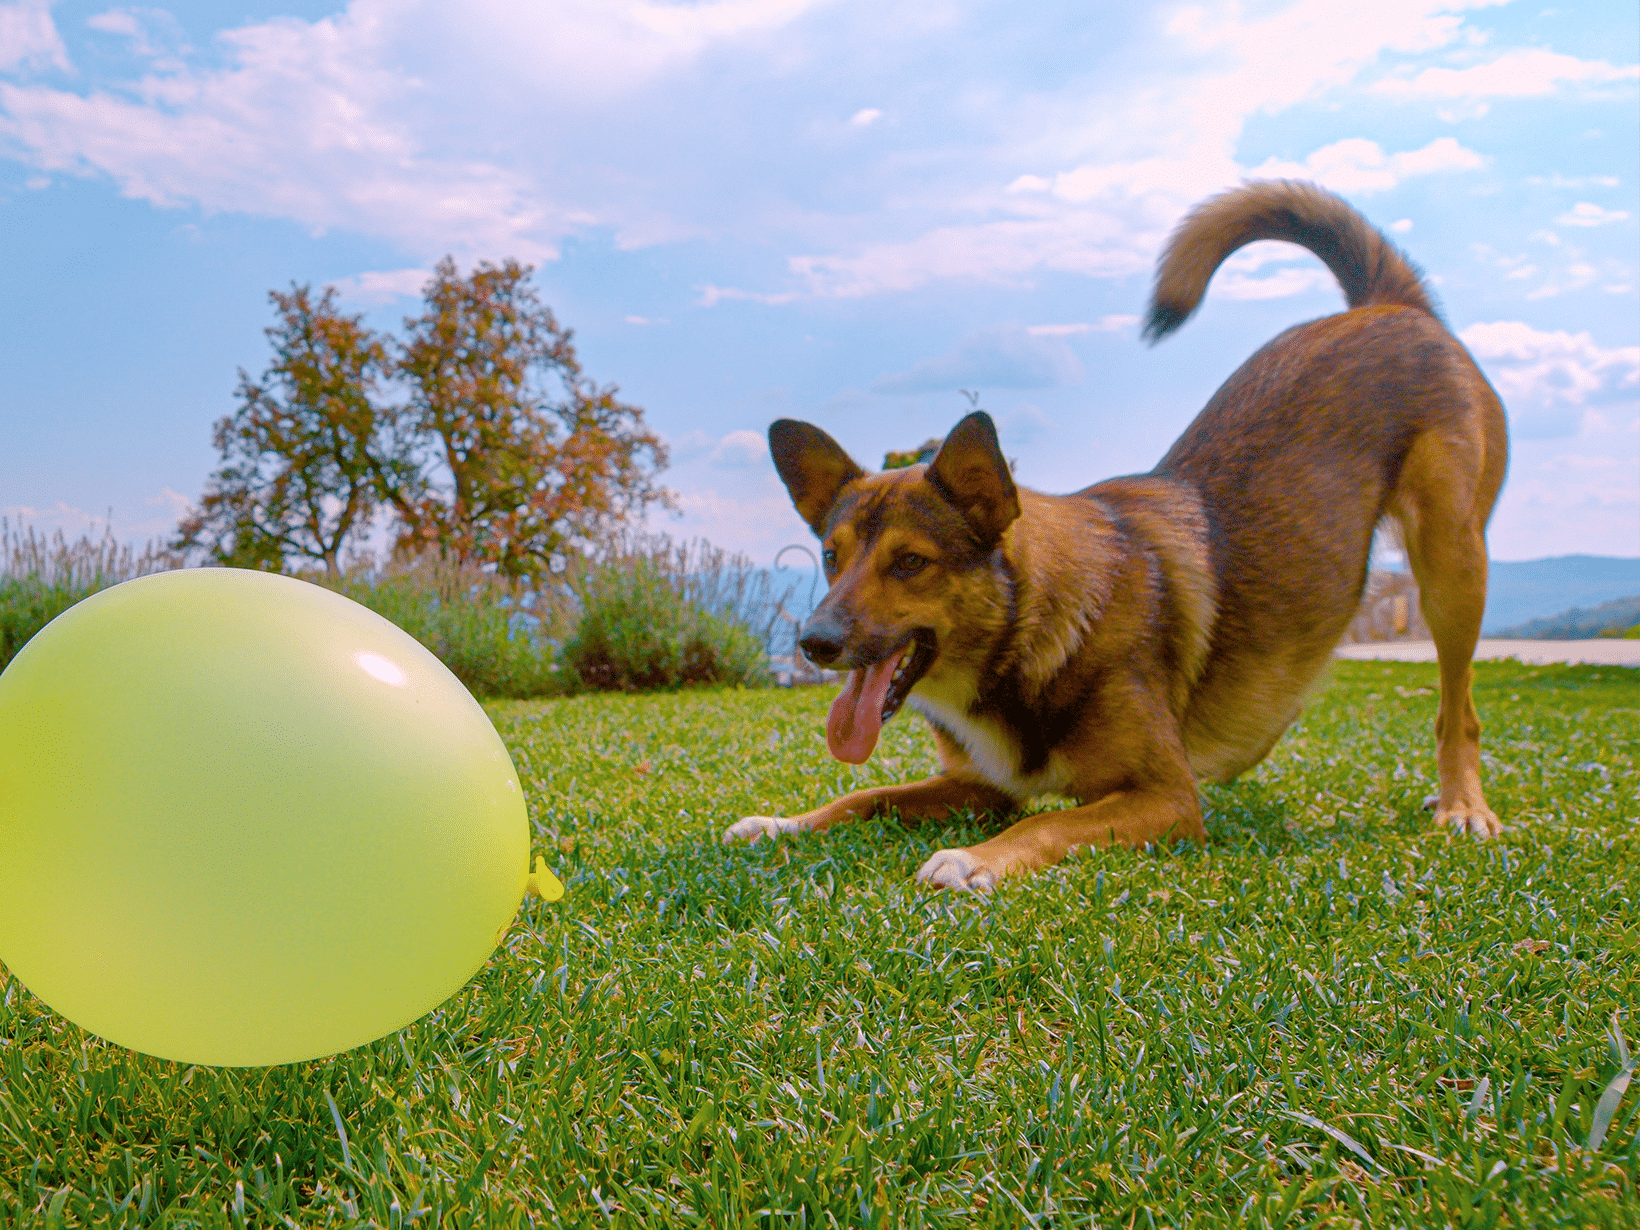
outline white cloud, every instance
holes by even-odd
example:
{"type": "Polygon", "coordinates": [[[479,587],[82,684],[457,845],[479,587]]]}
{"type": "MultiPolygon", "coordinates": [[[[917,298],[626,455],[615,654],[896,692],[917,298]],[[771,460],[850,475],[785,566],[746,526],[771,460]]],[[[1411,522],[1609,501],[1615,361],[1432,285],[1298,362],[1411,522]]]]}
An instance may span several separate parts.
{"type": "MultiPolygon", "coordinates": [[[[1080,205],[1115,196],[1171,195],[1183,200],[1199,195],[1208,185],[1201,166],[1187,157],[1147,157],[1136,161],[1084,166],[1060,173],[1051,179],[1049,191],[1059,200],[1080,205]]],[[[1235,164],[1227,159],[1215,158],[1215,163],[1224,170],[1235,170],[1235,164]]]]}
{"type": "Polygon", "coordinates": [[[1462,35],[1462,20],[1455,13],[1503,0],[1445,3],[1426,0],[1302,0],[1257,19],[1248,20],[1241,5],[1212,8],[1202,4],[1180,10],[1169,30],[1194,44],[1198,52],[1228,55],[1233,65],[1225,75],[1235,89],[1223,92],[1227,103],[1240,103],[1245,112],[1273,110],[1313,95],[1320,89],[1347,83],[1385,51],[1419,53],[1446,47],[1462,35]]]}
{"type": "Polygon", "coordinates": [[[708,453],[716,446],[717,440],[702,430],[695,429],[682,436],[669,440],[668,447],[672,462],[676,464],[695,459],[708,453]]]}
{"type": "Polygon", "coordinates": [[[490,163],[426,152],[405,115],[413,87],[361,51],[353,17],[305,25],[289,22],[237,31],[223,37],[234,48],[237,65],[229,70],[175,73],[146,78],[136,99],[101,91],[83,95],[42,85],[0,85],[0,134],[43,170],[111,177],[125,195],[164,207],[185,205],[291,219],[317,229],[342,227],[379,235],[421,251],[442,250],[452,234],[469,237],[469,249],[514,251],[528,259],[552,254],[550,245],[521,243],[522,236],[547,228],[547,215],[522,174],[490,163]]]}
{"type": "Polygon", "coordinates": [[[762,433],[748,430],[735,430],[723,436],[714,449],[710,458],[711,464],[718,468],[747,468],[763,466],[769,462],[769,452],[766,439],[762,433]]]}
{"type": "Polygon", "coordinates": [[[1414,226],[1413,221],[1409,218],[1403,218],[1390,224],[1388,229],[1395,234],[1406,234],[1411,232],[1414,226]]]}
{"type": "Polygon", "coordinates": [[[32,533],[46,538],[60,533],[71,542],[83,537],[99,540],[110,534],[120,544],[132,543],[139,552],[146,545],[159,547],[174,534],[178,521],[193,507],[189,498],[163,485],[159,492],[142,498],[143,511],[134,513],[132,508],[93,513],[65,501],[57,501],[48,506],[12,505],[0,507],[0,516],[7,520],[13,533],[32,533]]]}
{"type": "Polygon", "coordinates": [[[479,43],[501,35],[509,41],[507,67],[561,78],[566,96],[626,91],[658,74],[734,40],[775,31],[792,23],[822,0],[707,0],[686,5],[662,0],[557,0],[550,4],[520,6],[504,0],[487,0],[452,11],[437,0],[423,0],[421,4],[404,6],[413,22],[432,20],[446,31],[471,30],[464,42],[479,43]]]}
{"type": "Polygon", "coordinates": [[[1485,165],[1486,158],[1449,137],[1435,139],[1420,149],[1387,155],[1377,142],[1361,138],[1344,139],[1318,149],[1301,163],[1271,159],[1250,172],[1257,178],[1297,178],[1314,180],[1337,192],[1358,194],[1389,190],[1410,177],[1449,171],[1477,170],[1485,165]]]}
{"type": "Polygon", "coordinates": [[[1339,295],[1336,278],[1314,255],[1295,245],[1278,241],[1260,241],[1248,245],[1227,259],[1209,282],[1208,292],[1211,297],[1235,300],[1263,300],[1316,292],[1339,295]],[[1281,266],[1265,274],[1254,276],[1256,272],[1271,264],[1281,266]]]}
{"type": "Polygon", "coordinates": [[[1516,433],[1530,440],[1574,435],[1584,423],[1585,408],[1605,402],[1633,400],[1640,391],[1640,346],[1602,347],[1586,332],[1542,331],[1517,320],[1471,324],[1458,335],[1476,358],[1502,398],[1516,433]]]}
{"type": "Polygon", "coordinates": [[[1230,270],[1221,271],[1209,285],[1209,293],[1214,296],[1234,300],[1259,300],[1284,297],[1315,291],[1331,291],[1337,294],[1337,281],[1329,271],[1322,267],[1304,266],[1292,266],[1279,269],[1266,277],[1252,277],[1230,270]]]}
{"type": "Polygon", "coordinates": [[[730,287],[720,287],[710,283],[697,288],[701,293],[697,302],[699,306],[710,307],[722,301],[744,301],[759,302],[768,305],[777,305],[792,302],[800,296],[795,292],[777,292],[769,293],[749,291],[730,287]]]}
{"type": "Polygon", "coordinates": [[[173,46],[182,51],[188,50],[182,38],[180,26],[168,12],[156,9],[129,10],[112,9],[88,18],[85,24],[90,29],[125,39],[133,56],[155,60],[153,67],[173,71],[182,67],[182,62],[173,55],[166,54],[168,47],[173,46]]]}
{"type": "Polygon", "coordinates": [[[374,306],[390,304],[402,298],[419,296],[433,274],[426,268],[408,268],[396,270],[369,271],[335,280],[331,283],[340,298],[346,301],[374,306]]]}
{"type": "Polygon", "coordinates": [[[1044,438],[1051,438],[1059,429],[1059,425],[1040,408],[1030,403],[1021,403],[1002,415],[998,427],[1000,438],[1005,445],[1024,446],[1044,438]]]}
{"type": "Polygon", "coordinates": [[[106,516],[91,513],[62,501],[58,501],[48,507],[41,507],[17,504],[0,507],[0,516],[6,519],[17,532],[33,531],[36,535],[49,535],[60,532],[72,540],[81,536],[100,537],[108,530],[110,523],[106,516]]]}
{"type": "MultiPolygon", "coordinates": [[[[1528,443],[1518,448],[1512,462],[1516,471],[1506,483],[1487,533],[1491,543],[1508,543],[1508,558],[1527,558],[1575,553],[1632,556],[1640,552],[1640,486],[1632,441],[1627,443],[1624,464],[1604,469],[1577,466],[1575,455],[1559,454],[1533,465],[1533,453],[1556,445],[1528,443]]],[[[1593,439],[1579,442],[1580,447],[1598,443],[1593,439]]]]}
{"type": "Polygon", "coordinates": [[[1285,263],[1295,260],[1306,260],[1314,263],[1316,258],[1300,247],[1282,241],[1264,240],[1248,244],[1230,256],[1221,266],[1221,270],[1249,273],[1273,263],[1285,263]]]}
{"type": "Polygon", "coordinates": [[[1567,292],[1581,289],[1595,283],[1599,270],[1585,260],[1579,259],[1575,255],[1557,274],[1527,295],[1527,300],[1537,300],[1554,297],[1567,292]]]}
{"type": "Polygon", "coordinates": [[[1541,300],[1589,287],[1603,277],[1609,279],[1602,288],[1609,293],[1625,293],[1629,288],[1628,281],[1633,277],[1633,266],[1627,260],[1609,255],[1593,258],[1602,260],[1605,269],[1592,262],[1590,252],[1584,247],[1566,240],[1554,231],[1545,230],[1531,234],[1530,239],[1547,250],[1531,254],[1501,252],[1484,243],[1471,243],[1470,248],[1477,258],[1499,271],[1507,281],[1524,281],[1542,276],[1543,280],[1525,296],[1529,300],[1541,300]]]}
{"type": "Polygon", "coordinates": [[[13,3],[0,4],[0,71],[12,71],[20,68],[36,70],[50,68],[66,71],[70,68],[69,59],[50,13],[51,0],[17,0],[13,3]]]}
{"type": "MultiPolygon", "coordinates": [[[[1065,102],[1065,115],[1050,135],[1021,141],[1021,154],[1039,161],[1037,171],[1013,171],[994,194],[977,193],[969,209],[993,218],[933,226],[913,238],[862,243],[851,252],[793,256],[788,270],[807,296],[846,297],[903,291],[945,278],[1022,284],[1041,271],[1067,271],[1095,277],[1120,277],[1148,269],[1170,225],[1194,202],[1251,174],[1297,174],[1344,192],[1382,191],[1414,176],[1477,169],[1486,159],[1448,136],[1418,149],[1387,154],[1376,142],[1360,138],[1333,142],[1298,163],[1271,161],[1252,171],[1236,160],[1235,149],[1248,119],[1344,89],[1385,52],[1418,53],[1449,45],[1464,33],[1458,11],[1481,5],[1457,0],[1299,0],[1255,17],[1231,3],[1192,6],[1175,13],[1162,44],[1178,66],[1153,73],[1138,89],[1127,79],[1065,102]],[[1052,161],[1073,163],[1058,171],[1040,165],[1052,161]]],[[[1285,275],[1270,286],[1238,288],[1242,293],[1289,294],[1316,283],[1285,275]]]]}
{"type": "MultiPolygon", "coordinates": [[[[948,151],[968,169],[1011,157],[1013,192],[983,186],[970,169],[962,192],[932,195],[919,234],[892,236],[879,200],[844,244],[827,220],[755,191],[759,174],[711,129],[668,128],[686,109],[675,89],[707,58],[770,78],[817,71],[828,45],[788,34],[830,0],[718,0],[686,5],[646,0],[560,0],[534,7],[484,0],[455,8],[428,0],[353,0],[342,13],[312,22],[282,17],[219,34],[216,60],[155,61],[119,87],[76,91],[35,82],[0,85],[0,137],[38,170],[111,178],[125,195],[162,207],[191,206],[289,219],[315,230],[346,229],[386,240],[421,259],[445,253],[551,259],[565,235],[606,226],[622,249],[715,234],[727,225],[720,193],[678,191],[677,149],[706,151],[710,180],[751,186],[735,210],[761,211],[761,225],[807,230],[821,245],[788,246],[791,286],[768,289],[704,285],[701,304],[739,298],[774,305],[801,295],[845,297],[903,290],[945,277],[1018,282],[1044,270],[1119,277],[1145,268],[1169,223],[1197,197],[1242,177],[1234,147],[1246,120],[1346,86],[1384,51],[1425,52],[1458,38],[1465,0],[1299,0],[1252,17],[1226,0],[1178,11],[1161,36],[1169,66],[1138,90],[1130,79],[1086,86],[1047,101],[1007,94],[988,135],[948,151]],[[1020,176],[1021,157],[1044,169],[1020,176]]],[[[1368,190],[1409,175],[1464,168],[1479,157],[1449,142],[1393,155],[1372,145],[1316,151],[1316,174],[1346,190],[1368,190]]],[[[45,8],[33,0],[1,10],[32,30],[29,54],[65,61],[45,8]]],[[[94,19],[105,32],[145,38],[134,11],[116,10],[94,19]]],[[[893,100],[855,111],[850,126],[880,125],[893,100]]],[[[907,32],[954,18],[903,13],[907,32]]],[[[840,38],[848,22],[837,16],[826,37],[840,38]]]]}
{"type": "Polygon", "coordinates": [[[135,37],[140,34],[140,27],[134,15],[128,11],[116,9],[92,16],[86,22],[87,27],[103,32],[135,37]]]}
{"type": "Polygon", "coordinates": [[[1589,187],[1617,187],[1621,181],[1616,176],[1588,176],[1566,177],[1557,172],[1548,176],[1530,176],[1524,181],[1530,184],[1561,188],[1579,189],[1589,187]]]}
{"type": "Polygon", "coordinates": [[[1630,215],[1627,211],[1617,210],[1608,210],[1589,202],[1580,202],[1555,219],[1556,224],[1585,227],[1598,226],[1627,219],[1630,215]]]}
{"type": "Polygon", "coordinates": [[[1372,84],[1371,92],[1394,99],[1477,99],[1489,97],[1529,98],[1551,96],[1567,86],[1593,88],[1640,81],[1640,65],[1614,66],[1603,61],[1589,61],[1541,49],[1521,49],[1506,53],[1487,63],[1460,69],[1431,67],[1408,77],[1389,77],[1372,84]]]}
{"type": "MultiPolygon", "coordinates": [[[[1082,214],[1045,219],[937,227],[910,241],[867,244],[850,256],[800,256],[789,258],[788,267],[812,296],[844,298],[912,289],[941,278],[961,278],[1000,282],[1021,282],[1038,270],[1074,272],[1094,276],[1119,276],[1147,269],[1159,227],[1149,243],[1137,243],[1125,224],[1109,216],[1082,214]]],[[[761,296],[767,302],[789,301],[797,294],[785,291],[780,296],[761,296]]],[[[757,297],[748,292],[732,292],[738,297],[757,297]]],[[[729,297],[730,291],[717,291],[717,298],[729,297]]]]}
{"type": "Polygon", "coordinates": [[[140,520],[117,525],[116,531],[121,538],[134,537],[164,539],[174,534],[178,523],[193,507],[190,498],[175,491],[167,485],[162,487],[159,493],[144,498],[144,505],[156,510],[153,514],[140,520]]]}
{"type": "Polygon", "coordinates": [[[1083,366],[1059,333],[1040,334],[1014,325],[982,330],[961,338],[953,351],[937,358],[922,360],[906,371],[884,375],[871,382],[873,391],[895,394],[950,391],[964,387],[1017,389],[1054,387],[1079,382],[1084,376],[1083,366]]]}
{"type": "Polygon", "coordinates": [[[188,497],[173,490],[168,486],[164,486],[156,495],[145,497],[144,503],[149,506],[169,510],[166,515],[174,520],[184,515],[192,506],[188,497]]]}
{"type": "Polygon", "coordinates": [[[1097,333],[1111,333],[1124,331],[1136,327],[1140,317],[1128,314],[1107,314],[1095,322],[1081,322],[1065,324],[1049,324],[1029,326],[1026,331],[1033,336],[1061,337],[1097,333]]]}
{"type": "MultiPolygon", "coordinates": [[[[1243,166],[1237,148],[1249,120],[1306,102],[1343,100],[1385,55],[1420,56],[1472,39],[1461,14],[1491,0],[1286,0],[1275,7],[1216,0],[1151,14],[1149,64],[1036,88],[996,74],[917,114],[940,135],[912,137],[913,118],[882,78],[867,86],[836,67],[839,50],[857,45],[861,19],[831,0],[556,0],[535,6],[490,0],[455,7],[430,0],[352,0],[342,12],[313,22],[284,17],[225,31],[210,52],[148,64],[103,89],[24,81],[0,84],[0,140],[39,171],[108,178],[135,200],[288,219],[314,230],[345,229],[390,242],[417,261],[444,254],[551,260],[564,237],[603,227],[621,250],[732,233],[791,252],[783,286],[701,285],[701,305],[740,300],[775,306],[805,296],[841,298],[905,291],[943,278],[1022,284],[1047,271],[1116,278],[1147,270],[1169,226],[1195,201],[1252,173],[1298,173],[1350,194],[1380,191],[1415,176],[1474,170],[1485,160],[1450,137],[1395,153],[1364,137],[1332,142],[1297,160],[1243,166]],[[792,92],[836,81],[878,103],[853,112],[847,125],[889,129],[849,148],[879,164],[851,164],[817,188],[802,139],[791,137],[792,92]],[[800,175],[778,158],[807,160],[800,175]],[[920,144],[888,150],[898,136],[920,144]]],[[[966,21],[962,8],[894,5],[873,26],[873,54],[905,69],[929,32],[966,21]]],[[[34,32],[14,45],[68,67],[42,0],[0,6],[0,21],[34,32]]],[[[119,9],[92,19],[102,31],[141,40],[152,13],[119,9]]],[[[1229,293],[1290,294],[1303,280],[1284,274],[1229,293]]]]}
{"type": "MultiPolygon", "coordinates": [[[[753,475],[737,476],[730,495],[708,485],[681,492],[675,517],[651,514],[650,525],[678,538],[700,535],[726,550],[744,552],[760,562],[770,561],[781,547],[795,543],[807,546],[813,543],[813,534],[795,512],[791,500],[771,467],[760,481],[753,475]]],[[[794,561],[788,555],[786,567],[794,567],[794,561]]]]}
{"type": "MultiPolygon", "coordinates": [[[[523,6],[484,0],[455,9],[429,0],[354,0],[341,14],[311,22],[281,18],[226,31],[216,38],[225,65],[160,61],[121,88],[83,92],[40,84],[0,84],[0,139],[42,170],[112,178],[124,195],[163,207],[191,206],[293,220],[316,230],[343,228],[383,238],[417,254],[515,255],[527,260],[551,259],[560,238],[596,221],[617,227],[621,244],[652,242],[689,229],[655,209],[643,192],[629,193],[625,207],[607,208],[595,183],[583,191],[572,177],[553,176],[553,149],[541,150],[541,124],[518,114],[520,97],[555,116],[563,109],[608,105],[717,46],[780,28],[818,0],[718,0],[686,5],[629,0],[559,0],[551,5],[523,6]]],[[[44,5],[33,0],[0,9],[0,64],[68,63],[44,5]]],[[[115,10],[96,19],[104,31],[142,37],[132,14],[115,10]]]]}

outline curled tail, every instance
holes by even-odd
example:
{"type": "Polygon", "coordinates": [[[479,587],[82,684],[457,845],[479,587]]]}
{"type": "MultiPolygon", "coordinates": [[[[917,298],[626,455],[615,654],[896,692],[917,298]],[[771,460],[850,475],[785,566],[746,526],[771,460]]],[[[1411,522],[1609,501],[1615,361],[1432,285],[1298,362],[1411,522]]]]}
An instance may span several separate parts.
{"type": "Polygon", "coordinates": [[[1284,240],[1307,248],[1326,264],[1340,284],[1350,309],[1371,304],[1401,305],[1438,315],[1418,269],[1389,241],[1341,198],[1315,185],[1297,180],[1252,181],[1204,201],[1187,214],[1172,234],[1160,260],[1143,336],[1154,343],[1179,326],[1195,311],[1215,270],[1232,253],[1255,240],[1284,240]]]}

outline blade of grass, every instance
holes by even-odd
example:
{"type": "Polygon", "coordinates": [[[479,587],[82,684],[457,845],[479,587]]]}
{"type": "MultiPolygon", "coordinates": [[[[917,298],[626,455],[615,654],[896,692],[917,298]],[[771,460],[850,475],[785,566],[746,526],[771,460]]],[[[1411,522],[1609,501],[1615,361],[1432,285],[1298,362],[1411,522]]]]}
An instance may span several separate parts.
{"type": "Polygon", "coordinates": [[[1377,1162],[1358,1141],[1343,1131],[1305,1112],[1293,1110],[1288,1110],[1281,1113],[1305,1125],[1323,1132],[1358,1156],[1372,1173],[1378,1173],[1380,1168],[1377,1162]]]}

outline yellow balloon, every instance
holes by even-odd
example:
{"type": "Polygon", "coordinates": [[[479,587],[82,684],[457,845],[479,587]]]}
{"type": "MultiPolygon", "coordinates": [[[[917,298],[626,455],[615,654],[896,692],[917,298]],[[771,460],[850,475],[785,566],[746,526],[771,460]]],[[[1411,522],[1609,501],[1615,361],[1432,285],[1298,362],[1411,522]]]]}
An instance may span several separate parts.
{"type": "Polygon", "coordinates": [[[481,708],[433,654],[387,620],[337,594],[292,578],[233,569],[199,569],[147,576],[92,595],[35,635],[0,677],[0,960],[42,1001],[87,1030],[148,1055],[204,1065],[270,1065],[320,1057],[364,1044],[418,1019],[454,993],[481,967],[509,926],[527,886],[557,884],[543,866],[529,875],[527,808],[510,756],[481,708]]]}

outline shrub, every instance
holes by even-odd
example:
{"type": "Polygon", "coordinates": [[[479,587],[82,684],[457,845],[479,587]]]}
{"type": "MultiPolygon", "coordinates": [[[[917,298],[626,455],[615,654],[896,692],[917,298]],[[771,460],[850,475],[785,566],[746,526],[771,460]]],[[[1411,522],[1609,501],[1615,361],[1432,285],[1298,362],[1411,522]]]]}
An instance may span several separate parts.
{"type": "Polygon", "coordinates": [[[35,578],[0,577],[0,669],[4,668],[27,641],[54,618],[89,594],[91,590],[39,581],[35,578]]]}
{"type": "Polygon", "coordinates": [[[432,652],[476,696],[520,699],[552,695],[564,691],[550,635],[567,622],[564,610],[549,610],[545,598],[517,582],[470,564],[462,564],[430,554],[396,561],[381,570],[355,569],[333,581],[318,573],[304,578],[328,586],[393,622],[432,652]]]}
{"type": "Polygon", "coordinates": [[[585,578],[605,567],[631,568],[644,561],[690,604],[751,630],[767,652],[775,652],[775,641],[781,638],[792,619],[783,610],[791,599],[794,586],[778,592],[770,571],[755,567],[747,556],[718,547],[703,538],[678,543],[665,534],[629,533],[616,536],[594,558],[569,560],[565,578],[571,593],[581,595],[585,578]]]}
{"type": "Polygon", "coordinates": [[[118,542],[106,528],[101,539],[85,535],[71,544],[60,529],[48,536],[32,529],[14,529],[8,520],[0,519],[0,670],[4,669],[22,646],[55,617],[97,591],[139,576],[181,566],[181,558],[151,544],[140,553],[118,542]]]}
{"type": "MultiPolygon", "coordinates": [[[[663,536],[629,535],[613,540],[597,558],[570,557],[536,584],[429,553],[377,566],[366,557],[335,578],[316,571],[299,574],[304,580],[332,588],[393,622],[428,648],[477,696],[521,699],[559,694],[582,687],[636,690],[702,682],[760,683],[768,680],[766,655],[786,596],[775,596],[766,572],[702,540],[680,545],[663,536]]],[[[140,553],[107,534],[69,542],[60,531],[48,537],[0,521],[0,670],[39,629],[70,606],[103,588],[146,574],[184,566],[184,558],[151,545],[140,553]]]]}
{"type": "Polygon", "coordinates": [[[653,557],[641,555],[612,559],[587,571],[573,583],[583,609],[577,627],[562,649],[563,666],[585,687],[602,690],[638,691],[704,683],[760,684],[768,681],[766,651],[761,637],[732,616],[714,612],[679,591],[683,588],[653,557]]]}

